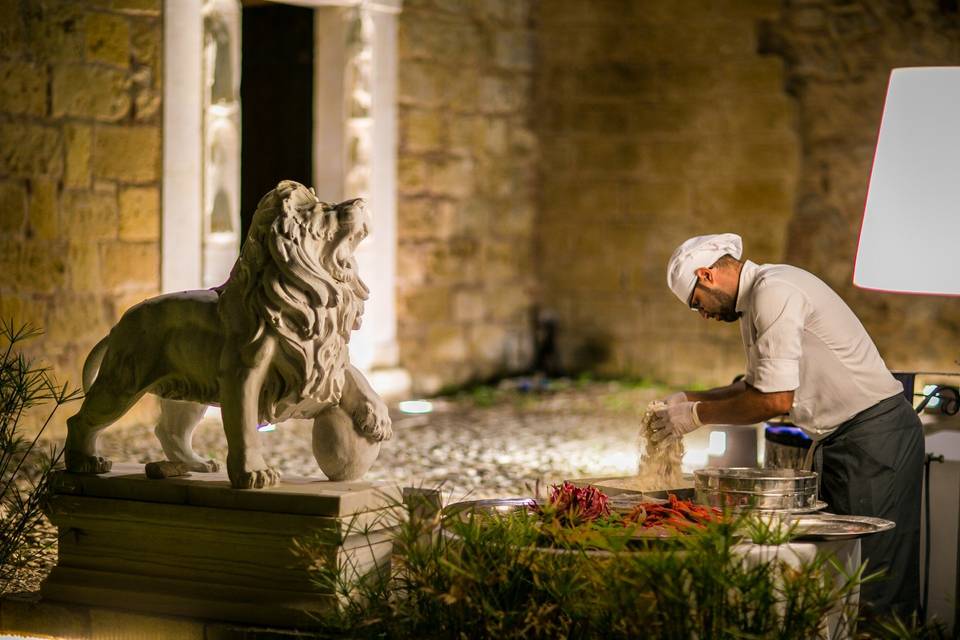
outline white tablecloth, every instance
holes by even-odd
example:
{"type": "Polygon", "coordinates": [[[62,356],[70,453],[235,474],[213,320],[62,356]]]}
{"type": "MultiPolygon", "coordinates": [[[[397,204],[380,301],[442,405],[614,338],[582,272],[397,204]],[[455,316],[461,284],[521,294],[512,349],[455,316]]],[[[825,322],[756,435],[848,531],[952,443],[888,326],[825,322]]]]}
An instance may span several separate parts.
{"type": "MultiPolygon", "coordinates": [[[[810,542],[797,542],[781,545],[768,545],[742,544],[735,547],[736,552],[742,553],[747,564],[757,564],[770,561],[776,558],[792,566],[797,566],[811,561],[819,552],[833,556],[843,569],[843,573],[837,572],[836,579],[838,586],[845,582],[846,576],[856,571],[861,563],[861,546],[859,538],[842,540],[810,542]]],[[[825,618],[821,631],[821,638],[847,638],[852,636],[845,633],[837,634],[838,625],[846,624],[843,608],[839,607],[825,618]]],[[[852,595],[849,604],[854,605],[853,611],[856,616],[856,605],[859,601],[859,590],[852,595]]]]}

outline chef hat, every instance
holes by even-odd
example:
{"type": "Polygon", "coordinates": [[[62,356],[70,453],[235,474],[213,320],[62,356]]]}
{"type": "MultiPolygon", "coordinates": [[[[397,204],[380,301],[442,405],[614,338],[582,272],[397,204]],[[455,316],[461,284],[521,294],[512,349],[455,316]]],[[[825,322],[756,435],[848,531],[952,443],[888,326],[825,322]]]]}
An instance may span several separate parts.
{"type": "Polygon", "coordinates": [[[685,241],[673,252],[667,267],[667,284],[673,292],[684,304],[688,304],[697,280],[695,269],[710,267],[719,258],[727,254],[739,260],[742,254],[742,239],[738,235],[729,233],[693,237],[685,241]]]}

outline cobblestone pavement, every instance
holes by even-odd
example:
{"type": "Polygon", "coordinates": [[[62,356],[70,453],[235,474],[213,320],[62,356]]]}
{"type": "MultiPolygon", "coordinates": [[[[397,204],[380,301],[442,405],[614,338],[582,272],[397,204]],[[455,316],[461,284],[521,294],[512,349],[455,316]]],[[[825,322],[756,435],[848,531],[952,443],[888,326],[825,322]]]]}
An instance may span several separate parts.
{"type": "MultiPolygon", "coordinates": [[[[662,390],[610,382],[576,383],[552,380],[545,390],[525,392],[526,380],[508,380],[496,388],[484,387],[454,396],[432,400],[434,411],[426,415],[394,414],[394,437],[383,445],[379,458],[364,479],[393,481],[403,486],[441,487],[447,502],[458,500],[532,495],[537,481],[542,487],[567,478],[633,474],[638,464],[638,419],[648,402],[666,393],[662,390]]],[[[312,455],[310,423],[289,422],[261,435],[267,461],[285,474],[322,476],[312,455]]],[[[165,459],[160,447],[150,428],[104,430],[100,440],[101,452],[114,461],[146,462],[165,459]]],[[[194,434],[194,448],[198,453],[224,462],[227,445],[219,421],[205,418],[194,434]]],[[[34,590],[55,561],[55,543],[22,579],[17,590],[34,590]]],[[[56,535],[48,524],[39,534],[51,541],[56,535]]]]}
{"type": "MultiPolygon", "coordinates": [[[[383,445],[379,458],[364,479],[393,481],[404,486],[440,487],[453,499],[526,495],[537,481],[549,483],[572,477],[627,474],[636,472],[638,415],[658,393],[655,389],[625,386],[619,383],[585,383],[553,382],[546,391],[526,392],[518,390],[524,381],[510,380],[495,388],[483,387],[469,393],[433,400],[434,411],[426,415],[405,415],[394,411],[394,437],[383,445]]],[[[293,420],[261,435],[267,461],[285,474],[322,476],[311,451],[311,423],[293,420]]],[[[163,459],[162,451],[150,429],[105,430],[100,447],[111,460],[144,462],[163,459]]],[[[219,421],[207,418],[194,434],[194,448],[200,455],[225,461],[226,444],[219,421]]]]}

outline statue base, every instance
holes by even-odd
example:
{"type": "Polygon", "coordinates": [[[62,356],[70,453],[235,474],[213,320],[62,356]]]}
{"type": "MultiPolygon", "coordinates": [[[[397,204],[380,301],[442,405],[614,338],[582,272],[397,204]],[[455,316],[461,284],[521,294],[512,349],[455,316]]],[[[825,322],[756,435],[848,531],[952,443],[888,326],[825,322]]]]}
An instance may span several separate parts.
{"type": "Polygon", "coordinates": [[[337,594],[324,592],[311,582],[306,560],[294,554],[294,541],[311,538],[318,552],[349,567],[356,578],[388,565],[392,548],[391,526],[402,497],[400,488],[372,482],[333,482],[316,478],[286,477],[275,487],[257,490],[233,490],[225,473],[198,474],[161,480],[148,479],[141,464],[114,464],[111,473],[95,476],[59,472],[54,483],[54,495],[46,512],[58,531],[58,563],[40,589],[44,599],[154,613],[251,624],[303,628],[317,625],[315,615],[337,605],[337,594]]]}

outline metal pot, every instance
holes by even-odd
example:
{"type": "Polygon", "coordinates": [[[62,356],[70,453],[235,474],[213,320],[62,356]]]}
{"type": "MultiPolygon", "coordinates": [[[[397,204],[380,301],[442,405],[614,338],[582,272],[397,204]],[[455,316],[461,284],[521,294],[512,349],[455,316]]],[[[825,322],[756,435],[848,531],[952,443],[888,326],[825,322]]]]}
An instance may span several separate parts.
{"type": "Polygon", "coordinates": [[[745,508],[766,511],[787,511],[810,510],[818,508],[817,497],[817,473],[793,469],[738,468],[720,468],[712,467],[694,471],[695,499],[700,504],[738,509],[745,508]]]}

